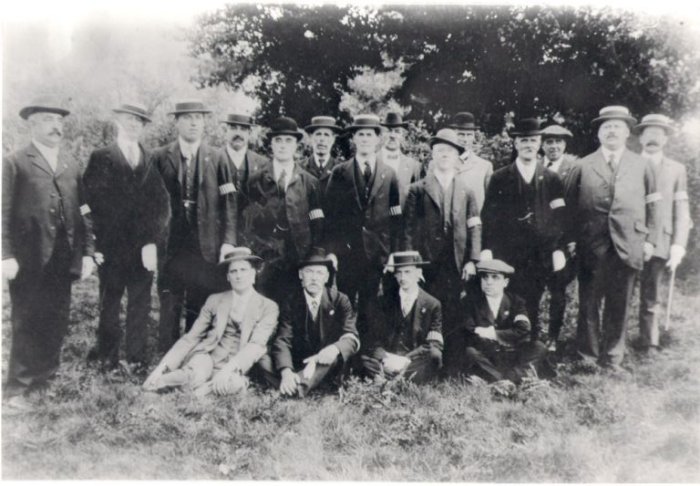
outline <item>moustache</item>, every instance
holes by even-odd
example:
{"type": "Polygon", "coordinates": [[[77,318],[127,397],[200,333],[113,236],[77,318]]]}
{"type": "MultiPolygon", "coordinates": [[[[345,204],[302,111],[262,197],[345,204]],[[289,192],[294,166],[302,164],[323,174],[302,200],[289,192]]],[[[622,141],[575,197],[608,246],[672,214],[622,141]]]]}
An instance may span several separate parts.
{"type": "Polygon", "coordinates": [[[54,129],[48,134],[50,135],[54,135],[62,136],[62,132],[59,130],[54,129]]]}
{"type": "Polygon", "coordinates": [[[645,146],[659,146],[661,145],[658,141],[654,140],[652,140],[645,143],[645,146]]]}

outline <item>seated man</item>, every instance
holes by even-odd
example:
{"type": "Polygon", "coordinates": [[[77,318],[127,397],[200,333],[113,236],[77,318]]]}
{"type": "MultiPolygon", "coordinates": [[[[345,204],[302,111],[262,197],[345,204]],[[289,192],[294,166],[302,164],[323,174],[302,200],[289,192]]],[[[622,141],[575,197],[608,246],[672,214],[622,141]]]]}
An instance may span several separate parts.
{"type": "Polygon", "coordinates": [[[370,320],[370,342],[366,353],[361,358],[364,370],[369,376],[380,380],[387,377],[391,378],[402,375],[416,383],[425,383],[435,378],[442,365],[442,311],[440,302],[420,288],[418,283],[422,276],[421,267],[427,265],[417,251],[394,252],[389,258],[387,269],[393,272],[399,288],[383,296],[380,300],[379,307],[370,320]]]}
{"type": "Polygon", "coordinates": [[[219,265],[228,269],[227,279],[233,290],[210,295],[191,329],[174,344],[148,378],[143,385],[146,390],[153,391],[170,387],[188,385],[199,395],[205,395],[211,392],[221,395],[234,393],[247,387],[248,380],[245,376],[251,367],[266,353],[268,341],[276,329],[279,311],[277,304],[257,293],[253,287],[256,275],[257,265],[262,259],[251,254],[250,249],[240,247],[226,254],[219,265]]]}
{"type": "Polygon", "coordinates": [[[507,379],[516,383],[520,381],[530,365],[537,366],[544,358],[547,349],[544,344],[536,340],[530,341],[529,337],[531,326],[524,301],[519,297],[505,292],[509,280],[508,275],[513,274],[514,269],[503,261],[495,259],[479,262],[476,266],[480,280],[481,292],[471,294],[463,300],[463,318],[462,329],[465,349],[461,369],[466,374],[474,374],[490,382],[507,379]]]}
{"type": "Polygon", "coordinates": [[[282,306],[278,331],[272,345],[271,357],[265,356],[259,363],[266,381],[271,385],[279,389],[282,394],[292,396],[297,393],[301,398],[324,381],[329,382],[335,379],[339,383],[344,373],[348,359],[358,351],[360,345],[356,327],[356,318],[350,302],[346,295],[326,286],[333,271],[333,263],[322,248],[312,248],[309,256],[298,265],[301,285],[282,306]]]}

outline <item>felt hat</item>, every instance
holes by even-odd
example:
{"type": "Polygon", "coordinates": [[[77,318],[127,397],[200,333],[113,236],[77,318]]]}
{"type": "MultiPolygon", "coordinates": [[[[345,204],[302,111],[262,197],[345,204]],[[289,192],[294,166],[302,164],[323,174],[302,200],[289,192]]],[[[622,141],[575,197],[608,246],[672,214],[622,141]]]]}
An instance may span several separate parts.
{"type": "Polygon", "coordinates": [[[607,106],[601,109],[600,109],[598,118],[593,119],[591,123],[594,125],[601,123],[608,120],[624,120],[630,127],[637,121],[630,113],[628,108],[620,105],[614,105],[612,106],[607,106]]]}
{"type": "Polygon", "coordinates": [[[402,251],[390,254],[387,263],[385,265],[388,271],[392,271],[396,268],[410,266],[422,267],[430,264],[431,263],[423,260],[419,252],[415,251],[402,251]]]}
{"type": "Polygon", "coordinates": [[[458,130],[476,130],[479,128],[475,123],[475,118],[473,114],[469,112],[460,112],[455,115],[450,123],[446,127],[458,130]]]}
{"type": "Polygon", "coordinates": [[[250,127],[254,126],[255,124],[251,116],[241,114],[233,113],[227,115],[226,119],[221,120],[221,122],[230,125],[237,125],[241,126],[250,127]]]}
{"type": "Polygon", "coordinates": [[[353,118],[352,124],[346,128],[346,131],[351,133],[357,130],[364,129],[374,129],[377,134],[381,133],[381,126],[379,117],[373,114],[359,114],[353,118]]]}
{"type": "Polygon", "coordinates": [[[573,134],[567,129],[559,125],[554,124],[548,126],[541,131],[541,135],[543,140],[547,138],[573,139],[573,134]]]}
{"type": "Polygon", "coordinates": [[[636,134],[640,134],[646,127],[652,126],[656,126],[665,129],[666,133],[669,134],[673,133],[675,129],[670,118],[662,114],[649,114],[644,116],[639,124],[635,126],[633,130],[636,134]]]}
{"type": "Polygon", "coordinates": [[[136,103],[131,102],[129,103],[124,103],[111,110],[116,113],[125,113],[133,115],[138,117],[145,122],[152,122],[146,109],[143,105],[136,103]]]}
{"type": "Polygon", "coordinates": [[[542,131],[540,128],[540,123],[539,119],[535,118],[525,118],[520,120],[516,121],[515,126],[510,130],[509,134],[511,138],[520,137],[527,137],[532,136],[541,135],[542,131]]]}
{"type": "Polygon", "coordinates": [[[271,122],[270,126],[270,130],[267,135],[268,139],[271,139],[276,136],[283,135],[288,135],[296,137],[298,142],[303,137],[303,133],[299,129],[295,120],[289,117],[279,117],[271,122]]]}
{"type": "Polygon", "coordinates": [[[337,133],[342,131],[342,128],[336,124],[336,120],[330,116],[315,116],[311,118],[311,123],[305,127],[305,131],[310,134],[314,132],[317,129],[321,128],[325,128],[330,129],[337,133]]]}
{"type": "Polygon", "coordinates": [[[491,260],[481,261],[476,264],[476,268],[478,273],[494,273],[506,275],[510,275],[514,273],[514,268],[509,265],[503,261],[498,259],[493,259],[491,260]]]}
{"type": "Polygon", "coordinates": [[[66,116],[71,112],[65,108],[55,98],[47,96],[36,97],[29,105],[22,108],[19,113],[20,117],[26,120],[32,114],[40,112],[46,112],[58,114],[64,116],[66,116]]]}
{"type": "Polygon", "coordinates": [[[385,116],[384,120],[381,125],[388,128],[393,128],[397,127],[406,128],[408,127],[408,122],[403,121],[401,113],[392,112],[388,112],[385,116]]]}
{"type": "Polygon", "coordinates": [[[264,260],[257,256],[252,254],[252,252],[249,248],[245,247],[236,247],[231,251],[225,254],[221,262],[218,263],[219,266],[224,266],[228,267],[229,264],[234,262],[241,261],[247,261],[254,265],[260,263],[264,260]]]}
{"type": "Polygon", "coordinates": [[[174,111],[173,111],[168,114],[178,116],[176,115],[191,113],[198,113],[207,114],[212,112],[206,107],[202,101],[198,100],[188,100],[186,101],[181,101],[176,103],[174,111]]]}
{"type": "Polygon", "coordinates": [[[435,135],[430,138],[429,143],[431,149],[435,144],[442,143],[447,144],[452,146],[458,150],[459,154],[461,154],[465,151],[465,147],[460,144],[458,137],[455,131],[449,128],[443,128],[438,131],[435,135]]]}

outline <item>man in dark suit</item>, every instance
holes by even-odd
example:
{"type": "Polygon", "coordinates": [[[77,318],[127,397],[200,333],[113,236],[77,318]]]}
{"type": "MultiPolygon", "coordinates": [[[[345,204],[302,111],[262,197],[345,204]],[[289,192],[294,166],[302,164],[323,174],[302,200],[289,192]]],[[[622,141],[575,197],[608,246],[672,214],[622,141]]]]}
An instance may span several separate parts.
{"type": "Polygon", "coordinates": [[[392,168],[396,173],[399,187],[401,207],[404,208],[409,186],[413,183],[421,179],[422,165],[416,160],[402,152],[402,147],[409,122],[404,122],[400,113],[392,112],[388,112],[381,124],[383,128],[383,144],[381,150],[378,155],[378,159],[392,168]]]}
{"type": "Polygon", "coordinates": [[[339,290],[347,295],[358,312],[358,329],[362,340],[366,329],[367,307],[377,300],[384,265],[389,254],[399,247],[402,228],[402,214],[397,176],[394,170],[377,159],[376,154],[381,128],[378,117],[374,115],[357,115],[348,130],[351,134],[357,152],[353,158],[337,166],[332,173],[324,197],[324,211],[326,215],[325,246],[338,261],[337,285],[339,290]]]}
{"type": "Polygon", "coordinates": [[[525,119],[518,122],[511,134],[517,154],[515,162],[496,171],[491,178],[482,211],[484,259],[496,258],[509,261],[515,268],[515,274],[511,281],[511,290],[525,300],[532,329],[532,339],[540,338],[539,304],[546,285],[552,273],[562,270],[566,264],[563,251],[564,219],[564,188],[557,174],[544,168],[537,158],[537,153],[540,147],[540,129],[538,119],[525,119]]]}
{"type": "Polygon", "coordinates": [[[476,275],[475,263],[479,258],[481,247],[481,221],[475,196],[464,177],[457,173],[458,156],[464,149],[452,129],[441,129],[429,142],[432,149],[431,169],[426,177],[410,186],[404,211],[406,248],[417,251],[431,262],[424,270],[426,291],[439,299],[443,310],[443,333],[446,337],[445,356],[445,368],[451,366],[453,352],[459,353],[463,350],[452,347],[451,335],[455,329],[460,297],[466,281],[476,275]]]}
{"type": "Polygon", "coordinates": [[[321,191],[324,191],[333,169],[342,160],[332,157],[331,152],[336,140],[337,135],[342,131],[341,127],[337,125],[335,119],[329,116],[316,116],[311,119],[311,124],[305,127],[310,139],[313,153],[308,158],[301,162],[301,166],[308,172],[319,180],[321,191]]]}
{"type": "Polygon", "coordinates": [[[372,314],[368,342],[361,359],[365,373],[376,379],[391,378],[401,375],[418,384],[426,383],[436,378],[439,370],[442,366],[442,350],[444,341],[442,334],[442,308],[438,300],[420,288],[418,283],[422,276],[421,268],[429,263],[423,261],[419,253],[414,251],[392,253],[386,266],[394,275],[398,284],[398,289],[381,297],[379,305],[372,314]]]}
{"type": "Polygon", "coordinates": [[[597,359],[599,364],[618,372],[624,356],[628,313],[635,280],[645,261],[649,261],[653,255],[658,230],[656,204],[662,197],[657,191],[654,170],[650,162],[627,149],[625,144],[630,132],[630,125],[636,121],[624,106],[609,106],[600,110],[600,115],[592,121],[597,127],[601,148],[584,158],[571,170],[567,199],[572,205],[572,216],[576,222],[576,250],[579,260],[578,280],[579,284],[579,313],[577,333],[577,345],[580,356],[590,363],[597,359]],[[604,302],[602,342],[599,315],[604,302]]]}
{"type": "Polygon", "coordinates": [[[281,308],[278,330],[272,345],[271,356],[261,359],[260,366],[265,368],[267,381],[284,395],[298,395],[302,397],[325,381],[334,381],[338,384],[347,370],[348,359],[359,350],[360,344],[357,334],[355,315],[349,300],[344,294],[326,286],[334,270],[332,260],[328,259],[323,248],[313,248],[307,258],[300,263],[298,274],[302,285],[288,296],[281,308]]]}
{"type": "Polygon", "coordinates": [[[30,390],[45,386],[58,370],[62,344],[68,328],[71,291],[71,283],[76,277],[87,278],[94,269],[94,241],[90,217],[90,207],[85,202],[82,186],[80,164],[59,147],[63,136],[63,119],[70,112],[57,102],[48,98],[41,98],[20,110],[20,116],[29,122],[32,141],[28,146],[4,158],[2,176],[2,229],[3,275],[9,282],[11,304],[12,334],[7,379],[4,389],[4,397],[8,399],[8,404],[23,407],[30,405],[23,395],[30,390]]]}
{"type": "Polygon", "coordinates": [[[137,367],[147,364],[148,356],[146,347],[153,275],[157,268],[157,246],[165,243],[170,215],[169,196],[162,179],[139,140],[146,124],[150,119],[144,107],[134,103],[122,105],[114,109],[118,137],[112,145],[95,151],[91,154],[83,179],[87,200],[91,208],[96,238],[96,259],[99,264],[100,290],[100,316],[97,332],[97,345],[89,354],[89,359],[100,359],[107,369],[116,367],[119,361],[119,349],[122,333],[119,321],[120,303],[126,289],[128,297],[126,320],[126,362],[137,367]]]}
{"type": "MultiPolygon", "coordinates": [[[[568,284],[576,277],[576,266],[575,255],[568,251],[572,243],[566,240],[565,255],[567,259],[565,268],[560,271],[552,273],[547,285],[550,292],[548,342],[549,351],[555,351],[558,347],[560,332],[563,326],[566,306],[566,291],[568,284]]],[[[542,147],[545,156],[543,162],[546,168],[556,173],[564,185],[565,192],[569,174],[575,163],[574,158],[566,154],[567,142],[573,139],[573,134],[567,129],[559,125],[550,125],[542,130],[542,147]]],[[[571,219],[567,217],[567,227],[577,223],[571,219]]],[[[571,231],[566,231],[567,236],[571,236],[571,231]]]]}
{"type": "Polygon", "coordinates": [[[222,274],[216,271],[216,265],[223,254],[230,252],[236,243],[237,219],[236,189],[229,165],[223,152],[215,149],[202,142],[205,115],[210,112],[201,101],[178,102],[173,113],[178,133],[178,140],[156,150],[153,154],[153,163],[162,177],[169,194],[172,215],[167,244],[159,250],[163,253],[159,258],[159,289],[160,305],[159,342],[161,351],[167,351],[180,336],[180,319],[184,303],[185,309],[185,332],[190,329],[207,297],[214,292],[226,290],[227,284],[222,274]]]}
{"type": "Polygon", "coordinates": [[[528,368],[537,368],[546,355],[546,347],[541,342],[529,340],[531,323],[528,317],[524,301],[516,295],[505,291],[509,281],[509,276],[513,274],[513,267],[498,259],[479,262],[477,266],[480,280],[480,291],[467,295],[463,302],[461,331],[463,335],[460,341],[465,347],[459,372],[467,374],[474,374],[487,381],[492,382],[504,379],[517,383],[525,376],[528,368]]]}
{"type": "Polygon", "coordinates": [[[318,245],[322,237],[324,218],[324,213],[321,207],[321,191],[318,184],[318,180],[295,163],[294,158],[299,141],[303,136],[293,118],[281,117],[271,123],[268,135],[273,155],[273,161],[251,177],[247,190],[249,202],[242,214],[241,237],[244,243],[265,260],[258,282],[259,288],[263,294],[277,302],[282,302],[296,287],[295,282],[299,263],[312,246],[318,245]]]}

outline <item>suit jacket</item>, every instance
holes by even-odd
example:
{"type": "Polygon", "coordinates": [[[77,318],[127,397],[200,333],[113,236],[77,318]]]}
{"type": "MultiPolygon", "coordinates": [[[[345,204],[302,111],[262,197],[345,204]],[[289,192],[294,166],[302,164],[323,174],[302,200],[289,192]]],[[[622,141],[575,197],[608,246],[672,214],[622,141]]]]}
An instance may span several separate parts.
{"type": "Polygon", "coordinates": [[[82,170],[78,162],[70,158],[64,150],[59,151],[56,174],[34,144],[30,144],[26,147],[3,158],[2,184],[2,245],[3,259],[16,258],[21,272],[30,275],[38,275],[48,262],[53,252],[58,228],[63,214],[64,226],[72,252],[70,271],[72,275],[79,276],[82,268],[82,257],[94,254],[94,239],[89,206],[85,200],[81,174],[82,170]]]}
{"type": "Polygon", "coordinates": [[[87,199],[92,211],[97,250],[103,253],[107,262],[112,261],[129,265],[135,257],[140,263],[141,249],[144,245],[151,243],[159,244],[165,241],[171,212],[169,196],[163,181],[143,147],[141,147],[141,160],[138,166],[133,169],[116,143],[97,150],[91,154],[83,179],[87,199]]]}
{"type": "Polygon", "coordinates": [[[325,239],[325,248],[340,258],[362,252],[374,267],[382,268],[391,252],[399,249],[401,233],[403,224],[397,176],[393,170],[378,159],[367,204],[363,203],[362,195],[364,188],[364,181],[358,171],[356,159],[352,158],[335,167],[329,180],[324,197],[324,212],[326,216],[325,239]]]}
{"type": "Polygon", "coordinates": [[[496,171],[491,178],[482,210],[483,232],[482,247],[493,251],[494,258],[499,258],[516,265],[519,260],[528,257],[521,251],[525,248],[539,247],[541,263],[545,268],[551,268],[551,255],[553,251],[563,248],[565,223],[565,205],[563,184],[556,173],[544,168],[538,161],[533,179],[535,194],[534,204],[528,210],[521,176],[515,162],[496,171]]]}
{"type": "Polygon", "coordinates": [[[360,344],[356,327],[356,317],[348,297],[334,289],[325,288],[322,294],[316,323],[314,321],[308,308],[303,289],[299,288],[284,304],[281,311],[278,330],[272,346],[272,356],[278,371],[287,368],[294,370],[304,367],[303,360],[317,353],[328,345],[334,344],[339,350],[344,363],[358,351],[360,344]]]}
{"type": "Polygon", "coordinates": [[[326,164],[323,169],[320,169],[316,163],[313,154],[300,162],[301,167],[319,180],[319,186],[323,194],[333,169],[343,161],[339,159],[331,157],[326,164]]]}
{"type": "Polygon", "coordinates": [[[232,175],[233,175],[236,188],[240,193],[245,191],[248,181],[252,175],[256,173],[271,161],[266,157],[248,149],[246,151],[243,163],[241,167],[237,168],[230,157],[228,151],[224,148],[224,153],[227,161],[228,161],[232,175]]]}
{"type": "Polygon", "coordinates": [[[248,203],[241,216],[243,221],[241,236],[243,241],[250,246],[253,251],[260,255],[265,254],[264,249],[278,233],[277,223],[280,204],[284,204],[290,232],[298,255],[303,258],[309,251],[312,245],[318,245],[323,235],[324,214],[321,205],[321,193],[317,179],[296,164],[293,167],[283,201],[278,195],[278,190],[271,161],[250,178],[247,189],[248,203]]]}
{"type": "MultiPolygon", "coordinates": [[[[197,199],[197,229],[202,255],[206,261],[213,263],[218,261],[220,248],[223,243],[236,245],[237,221],[237,200],[234,179],[227,160],[222,151],[213,148],[202,143],[198,151],[197,179],[199,183],[197,199]]],[[[153,163],[162,177],[170,197],[171,211],[172,216],[166,253],[166,258],[176,252],[185,243],[187,235],[183,230],[186,225],[186,215],[183,201],[185,197],[181,183],[181,152],[178,140],[156,150],[152,155],[153,163]]]]}
{"type": "Polygon", "coordinates": [[[444,242],[444,211],[441,199],[441,186],[432,171],[424,179],[411,184],[404,210],[404,245],[406,249],[419,251],[425,260],[432,261],[439,257],[445,244],[451,244],[454,254],[454,261],[459,272],[469,260],[478,260],[481,249],[481,223],[478,204],[475,196],[463,174],[457,174],[453,182],[452,205],[449,221],[452,226],[452,242],[444,242]]]}
{"type": "Polygon", "coordinates": [[[558,174],[562,182],[566,186],[571,169],[576,165],[577,161],[578,160],[566,154],[564,154],[563,159],[556,171],[549,167],[544,162],[547,159],[543,159],[543,164],[548,169],[558,174]]]}
{"type": "Polygon", "coordinates": [[[487,160],[480,157],[471,150],[464,159],[460,159],[464,161],[458,171],[464,174],[469,185],[475,195],[479,210],[483,207],[485,196],[493,172],[493,164],[487,160]]]}
{"type": "MultiPolygon", "coordinates": [[[[398,289],[381,297],[378,309],[373,310],[370,316],[370,341],[367,352],[373,357],[382,361],[388,352],[405,354],[398,347],[404,331],[404,321],[398,289]]],[[[442,329],[442,311],[440,301],[423,290],[419,289],[413,310],[413,320],[409,336],[403,336],[403,341],[412,350],[420,346],[427,345],[436,346],[442,349],[443,344],[442,329]]]]}
{"type": "Polygon", "coordinates": [[[493,341],[482,338],[475,333],[476,327],[494,327],[498,341],[501,345],[514,346],[528,339],[530,332],[531,326],[523,299],[508,292],[504,293],[497,315],[493,315],[485,295],[481,290],[470,294],[462,300],[462,328],[467,346],[479,347],[493,345],[493,341]]]}
{"type": "MultiPolygon", "coordinates": [[[[165,355],[161,360],[171,371],[180,368],[194,352],[210,353],[214,350],[222,338],[227,325],[233,301],[233,290],[210,295],[189,332],[182,336],[165,355]]],[[[267,351],[267,344],[274,333],[278,322],[279,310],[277,304],[254,291],[248,302],[244,317],[241,322],[240,337],[238,352],[231,357],[237,360],[243,372],[246,373],[267,351]]]]}
{"type": "Polygon", "coordinates": [[[655,243],[654,255],[664,259],[668,259],[671,244],[686,247],[691,225],[687,187],[687,178],[685,166],[677,161],[664,157],[655,170],[657,189],[663,198],[658,202],[658,238],[655,243]]]}
{"type": "Polygon", "coordinates": [[[641,270],[643,265],[643,242],[655,243],[658,238],[657,211],[655,206],[661,196],[657,191],[654,170],[650,162],[638,155],[626,149],[617,165],[616,174],[612,174],[601,148],[581,160],[570,172],[570,183],[567,190],[567,199],[573,207],[571,209],[572,216],[577,223],[575,233],[579,255],[588,252],[600,257],[612,246],[623,261],[633,269],[641,270]]]}
{"type": "MultiPolygon", "coordinates": [[[[421,175],[422,165],[415,159],[401,152],[397,171],[396,172],[399,190],[400,201],[402,208],[404,208],[407,195],[411,184],[420,180],[422,176],[421,175]]],[[[383,160],[384,151],[379,151],[377,155],[377,160],[383,160]]]]}

